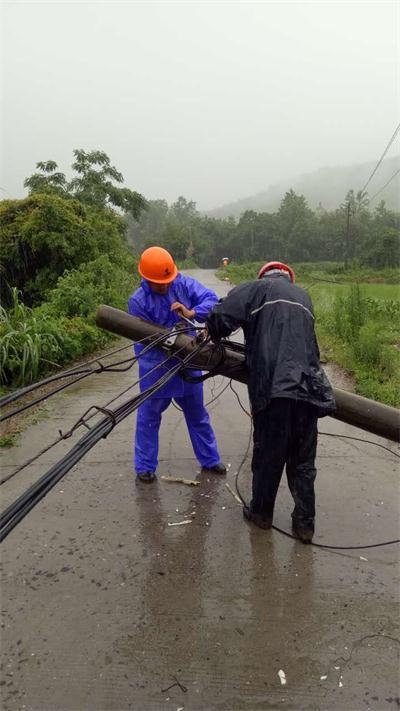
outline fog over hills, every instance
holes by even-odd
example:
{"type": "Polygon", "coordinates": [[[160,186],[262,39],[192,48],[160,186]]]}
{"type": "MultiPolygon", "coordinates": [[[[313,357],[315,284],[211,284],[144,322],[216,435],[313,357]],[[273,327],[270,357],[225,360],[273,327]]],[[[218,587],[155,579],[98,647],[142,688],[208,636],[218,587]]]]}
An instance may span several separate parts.
{"type": "MultiPolygon", "coordinates": [[[[348,190],[352,189],[356,192],[364,186],[376,165],[377,160],[368,163],[329,167],[323,167],[313,172],[301,174],[296,178],[270,185],[268,189],[259,193],[249,196],[207,212],[209,216],[219,218],[231,216],[238,217],[246,210],[254,210],[258,212],[273,212],[277,210],[285,193],[292,188],[296,193],[305,195],[310,207],[314,209],[320,205],[326,209],[333,209],[339,206],[344,199],[348,190]]],[[[400,167],[400,154],[383,161],[367,188],[370,199],[378,192],[400,167]]],[[[371,210],[378,205],[380,200],[384,199],[388,208],[400,211],[400,173],[390,183],[371,203],[371,210]]]]}

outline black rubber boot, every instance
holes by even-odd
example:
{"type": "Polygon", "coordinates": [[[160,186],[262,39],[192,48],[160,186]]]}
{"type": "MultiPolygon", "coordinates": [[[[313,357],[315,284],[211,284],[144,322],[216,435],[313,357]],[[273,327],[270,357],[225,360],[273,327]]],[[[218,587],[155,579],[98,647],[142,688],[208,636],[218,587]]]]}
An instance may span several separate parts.
{"type": "Polygon", "coordinates": [[[207,467],[202,467],[202,472],[206,473],[210,473],[218,475],[226,475],[227,471],[226,466],[221,462],[212,467],[206,468],[207,467]]]}
{"type": "Polygon", "coordinates": [[[293,533],[302,543],[307,544],[311,544],[313,538],[314,532],[314,527],[310,525],[292,519],[292,529],[293,533]]]}
{"type": "Polygon", "coordinates": [[[138,481],[146,483],[151,483],[156,479],[156,475],[155,472],[137,472],[136,475],[136,481],[138,481]]]}
{"type": "Polygon", "coordinates": [[[260,528],[267,530],[271,529],[272,526],[273,516],[272,514],[259,514],[252,511],[248,506],[243,506],[243,515],[245,519],[253,523],[260,528]]]}

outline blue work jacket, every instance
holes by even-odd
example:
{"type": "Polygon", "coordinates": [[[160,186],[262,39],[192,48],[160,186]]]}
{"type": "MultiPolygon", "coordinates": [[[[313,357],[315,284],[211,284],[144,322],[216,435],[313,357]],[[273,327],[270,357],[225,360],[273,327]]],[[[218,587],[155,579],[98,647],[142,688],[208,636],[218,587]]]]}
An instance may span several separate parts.
{"type": "MultiPolygon", "coordinates": [[[[172,328],[178,323],[182,321],[176,312],[171,311],[171,305],[175,302],[180,302],[188,308],[195,310],[194,320],[203,324],[209,313],[218,300],[217,295],[193,278],[179,273],[164,296],[152,291],[147,281],[142,279],[141,286],[130,297],[128,303],[128,312],[133,315],[166,327],[172,328]]],[[[166,354],[154,347],[139,358],[139,374],[142,379],[140,383],[141,392],[158,381],[170,368],[178,362],[173,357],[163,365],[148,373],[157,365],[166,360],[166,354]]],[[[170,379],[153,397],[171,398],[187,396],[191,394],[195,385],[185,382],[179,374],[170,379]]],[[[135,343],[135,352],[138,357],[145,346],[135,343]]],[[[191,371],[192,376],[200,375],[201,371],[191,371]]]]}

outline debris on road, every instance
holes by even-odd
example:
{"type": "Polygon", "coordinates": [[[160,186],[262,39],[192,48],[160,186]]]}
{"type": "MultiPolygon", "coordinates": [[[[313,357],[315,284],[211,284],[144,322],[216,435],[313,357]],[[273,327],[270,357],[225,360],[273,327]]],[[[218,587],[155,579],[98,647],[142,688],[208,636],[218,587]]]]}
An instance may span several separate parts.
{"type": "Polygon", "coordinates": [[[190,520],[185,520],[178,522],[168,522],[168,526],[177,526],[191,523],[192,522],[191,518],[190,520]]]}
{"type": "Polygon", "coordinates": [[[287,682],[285,673],[283,670],[279,670],[278,673],[278,675],[280,679],[281,685],[286,685],[287,682]]]}
{"type": "Polygon", "coordinates": [[[225,485],[230,494],[231,494],[240,505],[242,505],[242,502],[238,495],[236,493],[228,483],[225,483],[225,485]]]}
{"type": "Polygon", "coordinates": [[[170,483],[180,483],[189,486],[199,486],[200,482],[195,481],[182,478],[172,477],[171,477],[163,475],[162,474],[161,479],[170,483]]]}
{"type": "MultiPolygon", "coordinates": [[[[188,691],[187,687],[180,682],[177,678],[176,676],[171,677],[174,679],[174,683],[165,689],[161,689],[161,693],[165,693],[176,686],[178,686],[182,692],[186,693],[188,691]]],[[[180,707],[183,708],[185,707],[180,707]]]]}

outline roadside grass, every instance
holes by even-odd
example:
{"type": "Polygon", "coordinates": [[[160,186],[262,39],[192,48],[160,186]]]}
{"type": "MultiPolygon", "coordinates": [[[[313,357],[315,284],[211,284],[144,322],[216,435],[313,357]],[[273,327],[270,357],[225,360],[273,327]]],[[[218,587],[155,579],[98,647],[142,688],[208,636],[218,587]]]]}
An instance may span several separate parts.
{"type": "Polygon", "coordinates": [[[11,419],[1,424],[2,433],[0,436],[0,448],[10,448],[19,444],[21,433],[29,426],[48,419],[50,415],[48,409],[42,405],[35,405],[33,411],[21,413],[21,415],[11,419]]]}
{"type": "MultiPolygon", "coordinates": [[[[376,270],[352,265],[346,271],[341,263],[331,262],[311,262],[309,263],[299,263],[291,264],[296,273],[296,280],[302,287],[304,283],[321,279],[327,283],[336,282],[332,285],[335,289],[339,283],[362,283],[400,286],[400,270],[391,268],[376,270]]],[[[234,284],[238,284],[256,278],[259,270],[265,262],[260,261],[243,264],[231,264],[217,271],[217,276],[222,279],[226,277],[234,284]]]]}
{"type": "Polygon", "coordinates": [[[0,448],[10,448],[14,446],[18,443],[20,432],[15,431],[15,432],[10,433],[0,436],[0,448]]]}
{"type": "MultiPolygon", "coordinates": [[[[320,348],[326,358],[337,363],[354,377],[358,394],[396,407],[400,407],[400,291],[399,284],[400,274],[398,270],[388,269],[376,271],[353,268],[346,272],[341,271],[340,266],[333,263],[292,265],[296,273],[296,283],[308,291],[313,301],[316,315],[316,329],[320,348]]],[[[235,284],[256,278],[261,263],[230,265],[216,274],[221,278],[227,278],[235,284]]]]}
{"type": "Polygon", "coordinates": [[[95,314],[99,304],[104,303],[126,311],[128,296],[139,284],[134,259],[130,258],[128,266],[111,263],[106,254],[91,262],[82,264],[78,269],[67,271],[58,280],[56,288],[51,290],[42,304],[32,308],[23,303],[22,294],[14,287],[10,290],[10,308],[0,307],[0,383],[7,392],[36,381],[41,377],[85,356],[105,347],[116,339],[113,335],[95,326],[95,314]]]}

